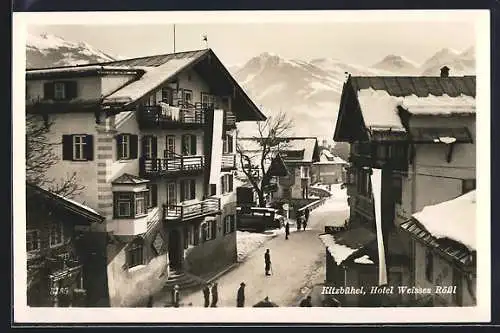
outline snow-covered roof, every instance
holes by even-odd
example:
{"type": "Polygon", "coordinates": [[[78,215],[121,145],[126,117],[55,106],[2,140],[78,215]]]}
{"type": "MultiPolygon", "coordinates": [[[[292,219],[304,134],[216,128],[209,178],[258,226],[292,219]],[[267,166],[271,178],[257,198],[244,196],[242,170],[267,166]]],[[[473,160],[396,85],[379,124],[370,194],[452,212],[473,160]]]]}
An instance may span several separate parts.
{"type": "Polygon", "coordinates": [[[321,234],[319,237],[336,263],[340,265],[356,252],[362,249],[367,245],[376,239],[376,235],[369,230],[362,227],[358,227],[331,234],[321,234]]]}
{"type": "Polygon", "coordinates": [[[328,251],[337,264],[337,265],[341,265],[347,258],[355,252],[361,248],[351,248],[347,246],[336,243],[333,234],[323,234],[318,236],[326,247],[328,251]]]}
{"type": "Polygon", "coordinates": [[[363,264],[374,264],[374,263],[370,258],[368,255],[362,255],[364,256],[354,259],[355,264],[356,263],[363,264]]]}
{"type": "Polygon", "coordinates": [[[113,93],[105,98],[104,102],[112,102],[116,100],[127,100],[131,102],[135,101],[157,87],[180,71],[196,59],[196,57],[186,57],[179,59],[173,59],[159,66],[149,68],[141,78],[133,82],[113,93]]]}
{"type": "Polygon", "coordinates": [[[328,151],[326,151],[326,152],[330,153],[330,157],[323,153],[325,150],[324,149],[322,153],[320,156],[320,161],[315,163],[316,164],[347,164],[347,162],[338,156],[335,156],[328,151]]]}
{"type": "Polygon", "coordinates": [[[454,199],[430,206],[426,206],[423,210],[417,213],[413,214],[413,218],[420,222],[431,235],[437,239],[444,238],[448,238],[463,244],[469,249],[474,251],[477,247],[476,230],[476,191],[474,190],[454,199]]]}
{"type": "Polygon", "coordinates": [[[140,69],[122,66],[110,66],[92,65],[90,66],[71,66],[54,68],[40,69],[26,69],[26,73],[29,75],[39,74],[72,73],[76,73],[96,71],[112,71],[129,72],[132,74],[142,71],[140,69]]]}
{"type": "MultiPolygon", "coordinates": [[[[280,145],[280,152],[284,161],[287,162],[313,162],[315,149],[317,146],[317,138],[309,137],[304,138],[304,137],[290,137],[286,138],[283,138],[287,140],[280,145]],[[295,151],[303,151],[303,155],[301,159],[295,159],[291,157],[287,157],[286,154],[288,152],[293,152],[295,151]]],[[[260,153],[261,149],[262,149],[258,142],[258,138],[238,138],[238,144],[242,150],[242,151],[250,153],[260,153]]]]}

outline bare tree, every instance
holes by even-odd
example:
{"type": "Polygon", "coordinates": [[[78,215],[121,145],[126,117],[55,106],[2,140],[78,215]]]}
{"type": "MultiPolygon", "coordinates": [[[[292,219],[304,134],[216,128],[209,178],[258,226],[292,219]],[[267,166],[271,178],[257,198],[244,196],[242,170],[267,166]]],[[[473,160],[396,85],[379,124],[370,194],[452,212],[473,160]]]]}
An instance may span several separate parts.
{"type": "Polygon", "coordinates": [[[252,155],[241,146],[237,140],[236,150],[239,156],[241,168],[250,183],[257,194],[259,207],[266,207],[264,188],[272,178],[270,171],[269,166],[273,158],[286,146],[287,136],[293,125],[293,121],[287,117],[286,113],[281,112],[275,116],[268,117],[266,121],[257,123],[258,135],[251,138],[258,144],[260,149],[256,155],[252,155]]]}
{"type": "Polygon", "coordinates": [[[54,149],[61,146],[62,142],[50,142],[48,138],[48,134],[53,123],[48,121],[42,121],[40,116],[32,114],[26,114],[26,131],[25,135],[26,141],[26,181],[31,184],[39,186],[59,195],[70,198],[76,195],[85,188],[77,183],[76,173],[69,174],[66,178],[57,179],[46,177],[47,170],[58,162],[58,156],[54,153],[54,149]]]}

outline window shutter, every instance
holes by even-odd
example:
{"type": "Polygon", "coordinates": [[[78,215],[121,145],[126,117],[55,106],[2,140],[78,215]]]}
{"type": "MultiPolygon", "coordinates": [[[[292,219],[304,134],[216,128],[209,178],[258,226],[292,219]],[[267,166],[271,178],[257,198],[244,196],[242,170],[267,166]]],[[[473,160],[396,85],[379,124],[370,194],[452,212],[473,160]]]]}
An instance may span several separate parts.
{"type": "Polygon", "coordinates": [[[72,135],[63,135],[62,138],[62,159],[65,160],[73,160],[73,142],[72,135]]]}
{"type": "Polygon", "coordinates": [[[231,223],[230,222],[231,226],[231,232],[234,232],[236,229],[236,220],[235,215],[231,215],[230,217],[231,223]]]}
{"type": "Polygon", "coordinates": [[[226,227],[228,216],[226,216],[223,220],[223,233],[224,235],[228,233],[227,227],[226,227]]]}
{"type": "Polygon", "coordinates": [[[182,135],[181,138],[181,143],[182,151],[181,149],[182,155],[186,155],[187,154],[186,139],[186,135],[182,135]]]}
{"type": "Polygon", "coordinates": [[[136,135],[130,135],[130,159],[136,159],[138,156],[138,136],[136,135]]]}
{"type": "Polygon", "coordinates": [[[212,228],[211,237],[212,235],[211,239],[215,239],[216,238],[217,228],[217,222],[216,220],[212,222],[210,226],[212,228]]]}
{"type": "Polygon", "coordinates": [[[231,174],[227,176],[228,178],[228,192],[232,192],[233,190],[233,175],[231,174]]]}
{"type": "Polygon", "coordinates": [[[233,152],[233,137],[232,135],[228,135],[227,137],[228,151],[226,152],[231,153],[233,152]]]}
{"type": "Polygon", "coordinates": [[[141,156],[144,157],[146,156],[146,144],[149,137],[150,136],[143,136],[141,140],[141,156]]]}
{"type": "Polygon", "coordinates": [[[196,139],[197,139],[196,135],[191,135],[191,153],[192,155],[196,155],[197,153],[197,144],[196,139]]]}
{"type": "Polygon", "coordinates": [[[75,81],[67,81],[66,83],[65,81],[65,86],[66,92],[65,90],[66,95],[66,99],[73,99],[77,97],[77,82],[75,81]]]}
{"type": "Polygon", "coordinates": [[[52,82],[46,82],[48,83],[44,83],[44,99],[54,99],[54,83],[52,82]]]}
{"type": "Polygon", "coordinates": [[[195,226],[193,231],[194,235],[193,234],[194,241],[194,245],[198,245],[199,244],[200,236],[200,231],[199,226],[195,226]]]}
{"type": "Polygon", "coordinates": [[[224,176],[221,177],[220,190],[220,194],[221,194],[225,193],[224,182],[224,176]]]}
{"type": "Polygon", "coordinates": [[[152,202],[152,206],[155,207],[157,206],[158,188],[157,184],[150,184],[150,191],[152,191],[152,196],[151,194],[152,202]]]}
{"type": "Polygon", "coordinates": [[[151,143],[152,147],[152,158],[156,158],[157,156],[157,137],[153,136],[151,140],[153,141],[151,143]]]}
{"type": "Polygon", "coordinates": [[[85,156],[87,160],[92,161],[94,158],[93,140],[93,136],[91,135],[86,135],[85,140],[85,144],[84,148],[85,150],[85,156]]]}
{"type": "Polygon", "coordinates": [[[121,144],[123,139],[123,135],[120,134],[116,136],[116,141],[117,155],[117,159],[122,159],[123,155],[122,154],[121,144]]]}
{"type": "Polygon", "coordinates": [[[195,180],[191,180],[190,183],[190,199],[195,199],[196,197],[196,184],[195,180]]]}
{"type": "Polygon", "coordinates": [[[181,201],[185,201],[186,200],[185,195],[185,182],[186,182],[185,180],[181,180],[180,183],[180,193],[181,201]]]}

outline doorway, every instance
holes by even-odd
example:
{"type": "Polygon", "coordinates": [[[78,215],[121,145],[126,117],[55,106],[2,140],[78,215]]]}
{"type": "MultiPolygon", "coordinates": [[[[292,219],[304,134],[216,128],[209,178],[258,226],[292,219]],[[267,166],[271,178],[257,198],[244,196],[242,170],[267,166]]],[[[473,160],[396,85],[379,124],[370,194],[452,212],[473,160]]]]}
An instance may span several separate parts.
{"type": "Polygon", "coordinates": [[[172,229],[169,231],[168,244],[169,260],[170,264],[170,268],[174,270],[178,270],[182,268],[183,250],[181,242],[181,235],[178,229],[172,229]]]}

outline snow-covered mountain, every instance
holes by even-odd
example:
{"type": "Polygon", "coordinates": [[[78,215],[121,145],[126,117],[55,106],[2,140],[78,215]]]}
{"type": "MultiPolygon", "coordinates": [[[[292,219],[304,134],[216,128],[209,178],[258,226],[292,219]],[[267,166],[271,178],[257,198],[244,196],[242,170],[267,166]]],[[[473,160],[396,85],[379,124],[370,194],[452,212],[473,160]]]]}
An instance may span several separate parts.
{"type": "Polygon", "coordinates": [[[450,68],[450,76],[463,75],[475,75],[475,49],[473,46],[461,52],[447,48],[443,48],[423,63],[421,67],[421,75],[439,75],[441,67],[446,66],[450,68]]]}
{"type": "Polygon", "coordinates": [[[90,63],[110,61],[117,59],[118,57],[113,56],[96,49],[87,43],[83,42],[72,42],[51,34],[44,34],[38,35],[30,34],[27,36],[26,51],[26,68],[40,68],[90,63]]]}
{"type": "Polygon", "coordinates": [[[372,68],[379,70],[387,71],[391,71],[405,75],[415,74],[418,73],[419,65],[412,61],[402,56],[391,54],[385,57],[380,61],[372,66],[372,68]]]}

